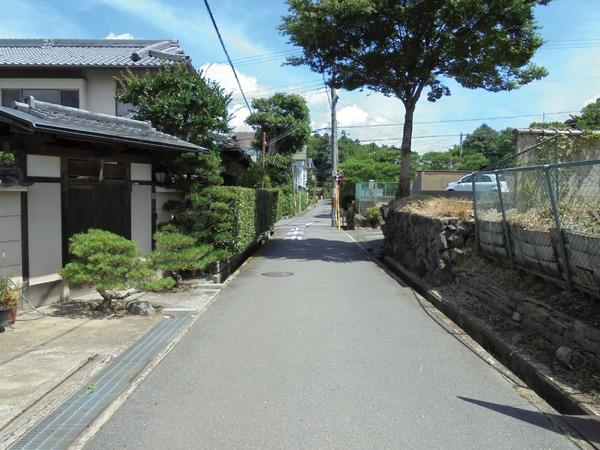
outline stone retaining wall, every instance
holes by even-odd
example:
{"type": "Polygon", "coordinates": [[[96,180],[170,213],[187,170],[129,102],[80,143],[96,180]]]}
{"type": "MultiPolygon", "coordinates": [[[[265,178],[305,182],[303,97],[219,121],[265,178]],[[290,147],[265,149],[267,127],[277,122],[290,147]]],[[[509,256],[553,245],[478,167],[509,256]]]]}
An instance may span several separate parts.
{"type": "MultiPolygon", "coordinates": [[[[490,275],[468,273],[458,264],[468,247],[474,247],[474,223],[451,218],[432,218],[406,212],[390,211],[383,228],[385,236],[384,254],[418,276],[431,286],[437,286],[453,281],[457,283],[461,289],[493,307],[497,311],[528,331],[536,333],[557,346],[567,346],[575,349],[594,365],[600,368],[600,329],[559,311],[540,299],[522,294],[508,286],[497,285],[490,275]]],[[[560,256],[556,234],[548,231],[529,230],[513,225],[511,231],[513,257],[517,266],[526,267],[554,278],[562,277],[564,273],[564,262],[560,256]]],[[[571,272],[575,283],[584,283],[588,286],[598,282],[597,274],[600,269],[600,248],[596,247],[598,239],[567,232],[568,251],[574,263],[571,272]]],[[[504,246],[504,231],[501,223],[481,221],[478,233],[481,248],[485,253],[508,262],[508,255],[504,246]]]]}
{"type": "Polygon", "coordinates": [[[429,283],[435,285],[452,280],[451,267],[458,262],[464,253],[464,248],[474,242],[474,222],[462,222],[455,218],[432,218],[406,212],[391,211],[386,218],[386,222],[382,227],[385,236],[384,253],[391,257],[429,283]]]}
{"type": "Polygon", "coordinates": [[[517,324],[528,331],[533,332],[559,347],[566,346],[574,349],[590,363],[596,367],[600,368],[600,331],[597,327],[583,322],[557,310],[542,300],[517,292],[512,292],[504,287],[496,285],[492,279],[484,279],[464,271],[457,271],[456,276],[458,284],[468,293],[485,302],[504,315],[509,317],[517,324]]]}

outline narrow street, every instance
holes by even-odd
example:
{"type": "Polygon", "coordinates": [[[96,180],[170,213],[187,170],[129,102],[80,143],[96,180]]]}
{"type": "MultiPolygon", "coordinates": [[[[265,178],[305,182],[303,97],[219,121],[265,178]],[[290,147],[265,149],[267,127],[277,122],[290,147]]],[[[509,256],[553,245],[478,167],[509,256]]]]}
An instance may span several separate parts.
{"type": "Polygon", "coordinates": [[[183,339],[85,447],[91,449],[124,448],[164,449],[185,448],[362,448],[467,449],[471,448],[540,449],[575,448],[543,415],[516,392],[509,382],[428,316],[411,293],[383,271],[343,232],[330,228],[329,205],[322,202],[302,217],[281,222],[275,238],[258,252],[183,339]]]}

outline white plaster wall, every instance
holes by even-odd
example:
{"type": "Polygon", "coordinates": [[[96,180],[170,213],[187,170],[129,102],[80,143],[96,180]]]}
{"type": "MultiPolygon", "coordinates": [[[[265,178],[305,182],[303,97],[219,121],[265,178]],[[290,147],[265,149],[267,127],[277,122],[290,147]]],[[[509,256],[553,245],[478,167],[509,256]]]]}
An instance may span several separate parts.
{"type": "Polygon", "coordinates": [[[135,163],[131,163],[131,181],[152,181],[152,165],[150,164],[135,163]]]}
{"type": "Polygon", "coordinates": [[[60,183],[36,183],[28,188],[28,206],[29,260],[30,277],[39,277],[54,274],[62,267],[62,242],[61,187],[60,183]]]}
{"type": "Polygon", "coordinates": [[[60,157],[27,154],[27,175],[35,177],[51,177],[60,178],[61,174],[61,161],[60,157]]]}
{"type": "Polygon", "coordinates": [[[0,276],[21,277],[22,273],[21,234],[21,192],[0,191],[0,276]]]}
{"type": "Polygon", "coordinates": [[[307,187],[307,181],[308,173],[305,161],[294,161],[294,183],[296,187],[300,186],[307,187]]]}
{"type": "Polygon", "coordinates": [[[152,250],[152,187],[147,185],[139,185],[133,184],[131,194],[131,237],[146,254],[152,250]]]}
{"type": "Polygon", "coordinates": [[[87,108],[91,111],[112,115],[116,115],[116,102],[115,98],[116,90],[116,81],[115,77],[119,72],[108,70],[103,70],[91,69],[84,72],[86,78],[88,83],[87,96],[87,108]]]}
{"type": "Polygon", "coordinates": [[[0,98],[1,96],[1,89],[77,89],[79,92],[79,101],[81,109],[88,109],[87,98],[88,97],[86,80],[81,78],[0,78],[0,98]]]}

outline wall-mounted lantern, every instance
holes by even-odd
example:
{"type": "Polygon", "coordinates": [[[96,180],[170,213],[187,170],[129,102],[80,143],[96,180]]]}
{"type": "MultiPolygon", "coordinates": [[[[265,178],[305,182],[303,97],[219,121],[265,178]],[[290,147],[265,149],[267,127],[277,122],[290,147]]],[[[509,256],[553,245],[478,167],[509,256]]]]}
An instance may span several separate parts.
{"type": "Polygon", "coordinates": [[[156,168],[154,172],[154,180],[156,184],[161,185],[165,185],[167,178],[167,171],[165,167],[161,166],[157,168],[156,168]]]}

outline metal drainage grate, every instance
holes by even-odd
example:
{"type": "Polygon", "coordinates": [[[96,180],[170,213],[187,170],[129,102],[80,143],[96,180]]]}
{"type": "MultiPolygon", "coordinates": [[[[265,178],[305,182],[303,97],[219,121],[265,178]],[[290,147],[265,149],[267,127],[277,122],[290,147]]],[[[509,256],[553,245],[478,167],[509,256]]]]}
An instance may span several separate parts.
{"type": "Polygon", "coordinates": [[[32,428],[10,447],[10,449],[65,449],[98,415],[104,411],[119,393],[125,389],[136,374],[140,372],[169,340],[189,322],[190,318],[186,316],[162,320],[127,350],[101,371],[85,386],[75,393],[32,428]]]}
{"type": "Polygon", "coordinates": [[[294,275],[292,272],[276,271],[272,271],[274,272],[266,272],[261,274],[262,276],[269,277],[288,277],[294,275]]]}

